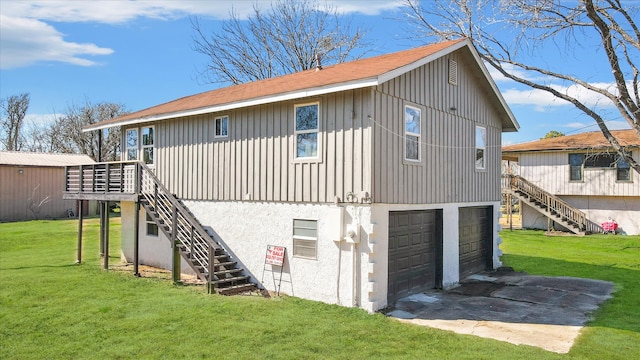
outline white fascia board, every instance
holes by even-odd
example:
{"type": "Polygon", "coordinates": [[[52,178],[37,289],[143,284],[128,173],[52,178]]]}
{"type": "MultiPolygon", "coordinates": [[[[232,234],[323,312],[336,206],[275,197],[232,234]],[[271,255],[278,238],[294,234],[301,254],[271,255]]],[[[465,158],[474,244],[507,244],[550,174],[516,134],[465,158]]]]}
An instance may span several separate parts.
{"type": "Polygon", "coordinates": [[[224,104],[182,111],[126,120],[125,121],[87,128],[83,128],[82,132],[87,132],[97,130],[119,126],[123,126],[141,123],[160,121],[174,118],[191,116],[224,111],[240,108],[284,101],[307,97],[317,96],[325,94],[373,86],[375,86],[381,83],[376,76],[375,78],[361,79],[356,81],[303,90],[289,93],[284,93],[266,97],[246,100],[224,104]]]}
{"type": "Polygon", "coordinates": [[[429,63],[433,61],[457,50],[465,46],[470,46],[469,40],[466,40],[441,50],[426,57],[420,59],[412,63],[398,68],[383,74],[379,76],[379,83],[383,83],[406,73],[429,63]]]}
{"type": "Polygon", "coordinates": [[[500,91],[494,81],[485,65],[484,61],[480,57],[475,48],[470,41],[469,39],[464,42],[469,42],[469,48],[474,58],[480,67],[482,72],[502,106],[513,126],[513,130],[502,131],[504,132],[517,132],[520,126],[503,97],[500,91]]]}

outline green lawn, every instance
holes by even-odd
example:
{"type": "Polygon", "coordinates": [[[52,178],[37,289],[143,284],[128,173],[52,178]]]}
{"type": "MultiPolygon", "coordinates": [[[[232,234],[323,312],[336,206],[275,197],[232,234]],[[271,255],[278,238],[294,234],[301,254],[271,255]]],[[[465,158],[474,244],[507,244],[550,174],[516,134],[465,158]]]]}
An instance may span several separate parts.
{"type": "MultiPolygon", "coordinates": [[[[502,342],[400,323],[379,314],[369,315],[365,311],[292,298],[228,297],[209,295],[200,287],[176,286],[165,280],[133,277],[131,273],[101,270],[98,255],[98,219],[89,219],[85,226],[84,264],[74,266],[77,222],[72,220],[23,222],[0,224],[0,359],[89,359],[146,358],[297,359],[376,359],[380,358],[427,359],[553,359],[561,358],[629,359],[640,355],[640,323],[639,319],[640,237],[578,237],[546,238],[539,232],[519,231],[503,232],[506,265],[532,273],[589,277],[613,281],[617,284],[615,298],[604,306],[568,355],[560,355],[529,346],[517,346],[502,342]]],[[[119,226],[112,226],[110,264],[119,262],[119,226]]],[[[111,219],[116,225],[120,219],[111,219]]]]}

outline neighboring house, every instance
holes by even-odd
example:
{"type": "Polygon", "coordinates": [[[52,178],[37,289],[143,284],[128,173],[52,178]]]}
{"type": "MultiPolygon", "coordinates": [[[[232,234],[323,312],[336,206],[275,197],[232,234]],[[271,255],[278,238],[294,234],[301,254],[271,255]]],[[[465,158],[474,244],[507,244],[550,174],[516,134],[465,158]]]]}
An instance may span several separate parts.
{"type": "MultiPolygon", "coordinates": [[[[500,200],[501,132],[518,130],[517,123],[469,40],[456,40],[206,92],[176,100],[87,127],[87,131],[121,126],[123,135],[123,159],[145,162],[135,168],[143,178],[135,186],[128,184],[105,190],[111,200],[118,199],[117,192],[140,193],[142,209],[136,217],[136,197],[121,196],[123,251],[129,261],[170,265],[175,262],[167,236],[177,241],[176,249],[197,273],[214,274],[214,286],[242,277],[206,268],[221,262],[205,249],[221,247],[243,267],[250,279],[267,289],[305,298],[375,311],[391,304],[403,296],[439,286],[452,287],[468,274],[501,266],[498,231],[500,200]],[[264,262],[268,244],[286,248],[283,267],[264,262]],[[218,243],[192,240],[201,235],[200,223],[218,243]]],[[[79,190],[76,180],[70,180],[68,197],[77,199],[102,198],[79,190]]],[[[113,163],[110,169],[128,179],[135,172],[131,164],[114,171],[113,163]]]]}
{"type": "Polygon", "coordinates": [[[24,152],[0,152],[0,221],[17,221],[52,218],[60,218],[69,216],[68,210],[71,209],[73,215],[77,215],[76,202],[69,200],[63,200],[63,193],[65,189],[64,175],[66,166],[93,163],[92,159],[85,155],[36,153],[24,152]]]}
{"type": "MultiPolygon", "coordinates": [[[[618,232],[631,235],[640,234],[640,180],[637,173],[624,161],[618,156],[601,132],[597,131],[547,139],[503,147],[503,159],[518,162],[521,177],[583,212],[590,222],[600,225],[610,219],[614,220],[619,224],[618,232]]],[[[612,131],[613,136],[631,153],[636,161],[640,161],[640,136],[633,130],[612,131]]],[[[546,216],[541,213],[538,207],[525,205],[522,209],[522,227],[527,228],[535,228],[546,229],[548,221],[546,216]]]]}

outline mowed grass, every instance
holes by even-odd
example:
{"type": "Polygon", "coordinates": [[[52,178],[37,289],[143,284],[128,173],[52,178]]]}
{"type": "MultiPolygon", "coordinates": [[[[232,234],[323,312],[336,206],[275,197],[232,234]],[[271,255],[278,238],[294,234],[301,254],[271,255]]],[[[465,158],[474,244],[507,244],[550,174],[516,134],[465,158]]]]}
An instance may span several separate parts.
{"type": "MultiPolygon", "coordinates": [[[[616,282],[618,291],[615,298],[606,304],[569,354],[561,355],[539,349],[401,323],[378,314],[371,315],[364,311],[284,296],[275,298],[207,295],[201,287],[177,286],[166,280],[134,277],[131,273],[101,270],[98,254],[98,219],[85,221],[84,264],[75,266],[77,221],[67,220],[0,224],[0,359],[179,359],[380,359],[555,359],[559,358],[628,359],[640,354],[640,329],[638,325],[638,287],[639,237],[571,238],[547,238],[536,232],[503,233],[506,264],[521,270],[548,274],[593,277],[616,282]],[[574,253],[579,249],[583,257],[574,253]]],[[[119,219],[112,219],[110,252],[112,265],[119,262],[119,219]]]]}
{"type": "Polygon", "coordinates": [[[640,359],[640,236],[600,235],[591,235],[583,237],[573,236],[544,236],[541,231],[522,230],[518,231],[503,231],[501,235],[504,241],[501,247],[505,254],[502,258],[503,262],[517,270],[540,275],[581,277],[611,281],[615,284],[613,298],[602,306],[579,338],[570,354],[582,358],[598,359],[621,358],[625,355],[629,358],[640,359]]]}

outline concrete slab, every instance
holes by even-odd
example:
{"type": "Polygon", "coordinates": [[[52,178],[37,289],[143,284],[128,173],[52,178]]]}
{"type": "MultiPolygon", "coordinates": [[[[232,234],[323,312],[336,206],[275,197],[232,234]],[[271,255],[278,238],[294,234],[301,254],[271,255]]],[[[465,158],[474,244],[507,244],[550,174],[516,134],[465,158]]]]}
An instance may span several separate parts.
{"type": "Polygon", "coordinates": [[[585,324],[590,320],[590,313],[597,309],[603,302],[610,298],[613,290],[613,283],[604,281],[565,277],[551,277],[535,276],[519,273],[501,271],[480,274],[475,277],[465,279],[457,288],[444,291],[435,290],[413,295],[399,300],[387,315],[401,319],[405,322],[433,327],[458,333],[491,338],[516,344],[523,344],[540,347],[546,350],[561,353],[568,352],[585,324]],[[414,315],[409,318],[406,314],[414,315]]]}

